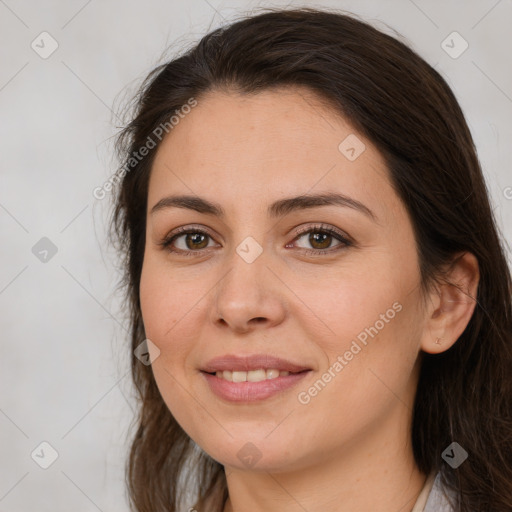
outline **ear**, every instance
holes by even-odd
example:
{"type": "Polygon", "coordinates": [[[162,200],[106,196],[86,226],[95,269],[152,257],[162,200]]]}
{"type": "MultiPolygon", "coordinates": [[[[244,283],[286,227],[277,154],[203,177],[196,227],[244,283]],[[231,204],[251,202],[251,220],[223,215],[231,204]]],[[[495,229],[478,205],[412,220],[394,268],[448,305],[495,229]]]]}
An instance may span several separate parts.
{"type": "Polygon", "coordinates": [[[472,253],[464,252],[455,256],[444,275],[446,281],[436,287],[429,297],[425,326],[421,342],[421,350],[431,354],[437,354],[448,350],[457,340],[464,331],[472,316],[476,305],[476,299],[480,275],[478,261],[472,253]]]}

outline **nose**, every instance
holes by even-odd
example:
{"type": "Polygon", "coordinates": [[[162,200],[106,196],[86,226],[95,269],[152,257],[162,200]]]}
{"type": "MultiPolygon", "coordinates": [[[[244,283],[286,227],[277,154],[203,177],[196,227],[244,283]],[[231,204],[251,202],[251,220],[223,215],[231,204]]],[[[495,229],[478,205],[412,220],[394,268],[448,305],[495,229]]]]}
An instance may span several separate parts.
{"type": "Polygon", "coordinates": [[[256,260],[249,263],[235,252],[230,260],[229,269],[217,285],[214,295],[213,321],[216,325],[231,329],[238,333],[246,333],[258,328],[275,326],[282,322],[286,315],[285,286],[268,264],[268,259],[263,252],[256,260]]]}

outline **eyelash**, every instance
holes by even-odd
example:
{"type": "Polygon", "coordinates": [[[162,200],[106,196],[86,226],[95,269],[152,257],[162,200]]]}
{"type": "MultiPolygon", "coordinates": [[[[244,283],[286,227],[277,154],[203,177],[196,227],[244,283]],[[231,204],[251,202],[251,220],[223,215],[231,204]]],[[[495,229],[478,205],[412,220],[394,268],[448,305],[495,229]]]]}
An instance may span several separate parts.
{"type": "MultiPolygon", "coordinates": [[[[333,248],[329,248],[325,250],[317,249],[303,249],[305,254],[317,256],[329,255],[340,250],[350,247],[354,244],[344,236],[341,232],[323,224],[312,226],[299,230],[291,243],[295,242],[304,235],[310,233],[318,233],[331,235],[341,243],[333,248]]],[[[175,232],[165,238],[159,245],[171,253],[177,253],[183,256],[194,256],[208,249],[201,249],[193,251],[188,251],[172,249],[171,245],[177,238],[186,234],[201,234],[213,238],[208,232],[200,228],[182,227],[175,232]]]]}

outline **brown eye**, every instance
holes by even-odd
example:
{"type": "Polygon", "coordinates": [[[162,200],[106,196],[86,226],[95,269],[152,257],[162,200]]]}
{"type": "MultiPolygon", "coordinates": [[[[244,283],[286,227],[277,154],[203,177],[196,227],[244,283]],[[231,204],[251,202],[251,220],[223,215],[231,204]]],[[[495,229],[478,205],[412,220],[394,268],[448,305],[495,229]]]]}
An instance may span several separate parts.
{"type": "Polygon", "coordinates": [[[188,233],[182,236],[185,236],[185,244],[187,248],[192,250],[205,248],[208,244],[207,239],[209,236],[201,233],[188,233]],[[206,239],[206,244],[204,243],[206,239]]]}
{"type": "Polygon", "coordinates": [[[340,232],[330,227],[318,226],[314,226],[301,231],[294,241],[295,243],[302,239],[306,239],[306,243],[313,249],[310,249],[306,246],[299,246],[300,248],[305,249],[306,254],[320,255],[321,254],[327,254],[351,245],[353,244],[340,232]],[[337,241],[335,245],[332,243],[337,241]]]}
{"type": "Polygon", "coordinates": [[[312,246],[313,248],[318,249],[328,249],[331,244],[333,240],[333,236],[329,234],[325,233],[313,232],[309,233],[308,241],[312,246]]]}
{"type": "MultiPolygon", "coordinates": [[[[352,245],[351,241],[339,231],[328,226],[321,225],[302,230],[296,237],[293,246],[297,241],[308,238],[306,242],[312,249],[298,245],[304,253],[314,255],[327,255],[352,245]],[[333,245],[333,241],[338,243],[333,245]]],[[[164,239],[160,245],[169,252],[185,256],[191,256],[198,255],[210,247],[209,242],[214,240],[209,233],[199,228],[180,228],[177,233],[173,233],[164,239]]]]}
{"type": "Polygon", "coordinates": [[[195,229],[180,229],[178,233],[172,234],[160,243],[161,246],[170,252],[179,253],[186,255],[191,255],[191,253],[198,252],[208,247],[208,243],[211,237],[207,232],[197,228],[195,229]]]}

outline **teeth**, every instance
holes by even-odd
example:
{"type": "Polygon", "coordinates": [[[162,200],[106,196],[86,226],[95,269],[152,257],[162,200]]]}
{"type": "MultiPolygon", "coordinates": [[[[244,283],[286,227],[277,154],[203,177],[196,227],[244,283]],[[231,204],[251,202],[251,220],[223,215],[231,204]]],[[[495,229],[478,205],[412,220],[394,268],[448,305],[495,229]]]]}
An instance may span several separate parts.
{"type": "Polygon", "coordinates": [[[274,379],[280,376],[288,376],[290,372],[277,369],[257,369],[259,370],[247,371],[217,371],[215,376],[234,383],[249,381],[250,382],[258,382],[270,379],[274,379]]]}

